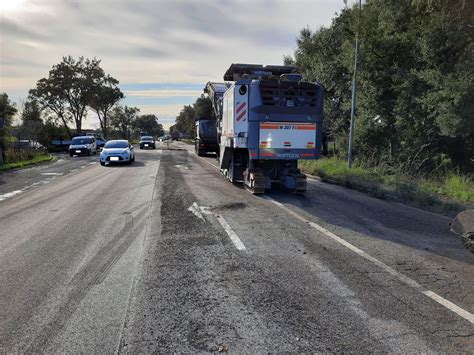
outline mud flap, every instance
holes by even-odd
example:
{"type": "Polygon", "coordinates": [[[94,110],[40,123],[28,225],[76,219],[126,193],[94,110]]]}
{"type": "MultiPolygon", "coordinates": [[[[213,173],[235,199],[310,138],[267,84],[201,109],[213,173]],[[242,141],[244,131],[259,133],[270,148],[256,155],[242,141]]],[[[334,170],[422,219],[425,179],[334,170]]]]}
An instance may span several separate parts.
{"type": "Polygon", "coordinates": [[[232,160],[233,152],[234,149],[230,147],[224,147],[224,152],[221,152],[220,161],[220,169],[227,169],[231,160],[232,160]]]}

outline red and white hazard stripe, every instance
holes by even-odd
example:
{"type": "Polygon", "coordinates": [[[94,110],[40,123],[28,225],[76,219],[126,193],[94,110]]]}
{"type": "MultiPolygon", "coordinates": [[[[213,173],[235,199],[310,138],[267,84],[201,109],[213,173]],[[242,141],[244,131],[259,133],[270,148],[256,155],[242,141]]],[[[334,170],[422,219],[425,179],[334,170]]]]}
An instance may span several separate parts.
{"type": "Polygon", "coordinates": [[[246,110],[246,106],[247,106],[246,102],[237,102],[236,105],[236,120],[238,121],[243,120],[241,121],[246,121],[246,114],[247,114],[246,110]]]}

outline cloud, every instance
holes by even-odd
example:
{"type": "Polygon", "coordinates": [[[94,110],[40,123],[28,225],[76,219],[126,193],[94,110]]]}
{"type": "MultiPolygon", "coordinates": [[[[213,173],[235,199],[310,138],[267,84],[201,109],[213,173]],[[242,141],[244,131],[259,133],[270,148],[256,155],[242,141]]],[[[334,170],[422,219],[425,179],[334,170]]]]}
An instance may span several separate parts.
{"type": "Polygon", "coordinates": [[[163,89],[159,90],[144,90],[126,91],[124,92],[126,96],[131,97],[158,98],[182,97],[198,97],[202,94],[203,90],[182,90],[163,89]]]}
{"type": "Polygon", "coordinates": [[[119,80],[128,97],[124,103],[142,106],[147,105],[167,105],[188,104],[190,99],[198,96],[206,81],[219,81],[231,63],[281,64],[283,55],[293,54],[299,32],[304,27],[318,28],[330,24],[332,18],[344,5],[342,0],[231,0],[225,1],[143,0],[139,1],[121,0],[24,0],[21,8],[2,15],[0,22],[0,89],[10,94],[14,100],[24,97],[40,78],[47,76],[52,66],[68,55],[100,58],[105,71],[119,80]],[[179,85],[195,86],[187,90],[179,85]],[[139,88],[139,84],[152,86],[139,88]],[[166,89],[156,85],[169,85],[166,89]]]}

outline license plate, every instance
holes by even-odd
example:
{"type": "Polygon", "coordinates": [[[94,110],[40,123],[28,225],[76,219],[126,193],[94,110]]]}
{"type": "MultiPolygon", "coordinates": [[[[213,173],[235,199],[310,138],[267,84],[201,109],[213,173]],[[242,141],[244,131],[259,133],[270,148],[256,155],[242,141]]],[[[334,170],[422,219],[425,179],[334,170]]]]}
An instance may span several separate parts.
{"type": "Polygon", "coordinates": [[[119,161],[119,157],[110,157],[110,160],[113,161],[119,161]]]}
{"type": "Polygon", "coordinates": [[[76,153],[81,153],[81,150],[76,150],[76,153]]]}
{"type": "Polygon", "coordinates": [[[145,147],[148,147],[150,145],[146,144],[145,143],[145,147]]]}

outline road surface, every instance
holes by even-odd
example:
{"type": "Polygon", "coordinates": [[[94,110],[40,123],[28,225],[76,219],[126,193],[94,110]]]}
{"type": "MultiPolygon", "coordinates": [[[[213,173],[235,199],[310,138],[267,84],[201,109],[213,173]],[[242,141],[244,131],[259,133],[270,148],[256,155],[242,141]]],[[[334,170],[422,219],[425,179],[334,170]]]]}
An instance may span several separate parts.
{"type": "Polygon", "coordinates": [[[209,352],[218,351],[241,352],[474,352],[474,258],[449,231],[448,218],[398,204],[375,199],[354,191],[310,180],[308,192],[303,196],[291,195],[276,189],[261,197],[252,196],[241,187],[232,185],[219,174],[214,157],[199,158],[183,143],[173,143],[170,150],[137,151],[136,162],[129,166],[100,167],[96,157],[64,158],[56,163],[0,175],[0,349],[8,352],[209,352]]]}

